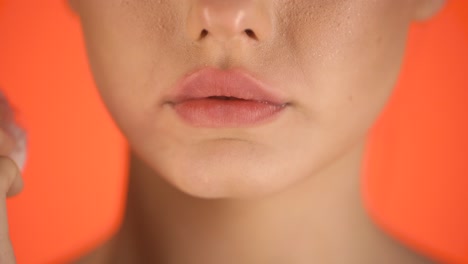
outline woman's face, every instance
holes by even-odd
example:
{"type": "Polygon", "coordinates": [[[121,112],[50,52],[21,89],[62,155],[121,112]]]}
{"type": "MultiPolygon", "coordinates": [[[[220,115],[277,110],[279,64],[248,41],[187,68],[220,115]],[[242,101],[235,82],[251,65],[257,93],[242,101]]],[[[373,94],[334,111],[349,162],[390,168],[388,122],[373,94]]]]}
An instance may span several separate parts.
{"type": "Polygon", "coordinates": [[[442,0],[178,0],[124,0],[118,1],[70,0],[81,19],[92,69],[102,99],[136,154],[159,175],[184,192],[201,197],[240,197],[270,193],[283,189],[318,173],[347,153],[357,144],[363,142],[367,131],[384,106],[398,77],[409,22],[429,17],[442,6],[442,0]],[[195,125],[182,118],[167,101],[176,84],[187,74],[206,67],[223,70],[242,69],[270,87],[273,92],[280,94],[287,104],[271,121],[245,125],[230,125],[211,127],[205,124],[195,125]]]}

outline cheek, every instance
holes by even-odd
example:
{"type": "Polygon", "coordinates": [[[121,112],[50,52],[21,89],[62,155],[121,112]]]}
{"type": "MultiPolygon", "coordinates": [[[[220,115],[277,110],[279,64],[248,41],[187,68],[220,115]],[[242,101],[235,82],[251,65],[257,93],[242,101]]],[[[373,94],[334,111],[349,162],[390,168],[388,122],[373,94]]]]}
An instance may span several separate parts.
{"type": "MultiPolygon", "coordinates": [[[[91,69],[100,95],[115,121],[125,133],[137,124],[144,123],[143,118],[155,107],[157,95],[161,93],[162,87],[166,87],[174,74],[169,69],[174,68],[175,60],[168,61],[163,51],[168,49],[162,47],[168,43],[162,39],[153,39],[158,36],[168,36],[155,29],[149,29],[149,24],[142,12],[145,6],[139,6],[138,10],[131,6],[123,8],[108,1],[97,1],[83,0],[79,7],[81,11],[81,20],[86,42],[86,46],[91,69]]],[[[165,15],[156,11],[151,17],[161,18],[165,15]]]]}
{"type": "Polygon", "coordinates": [[[350,132],[354,129],[365,130],[380,112],[384,106],[398,78],[404,51],[406,37],[409,20],[407,15],[403,12],[406,8],[394,5],[388,1],[370,4],[369,1],[351,1],[348,5],[344,4],[339,7],[333,7],[332,11],[323,11],[323,17],[316,18],[320,22],[311,24],[306,28],[297,24],[292,26],[302,29],[291,36],[289,45],[295,50],[304,75],[303,79],[308,88],[304,90],[305,95],[301,103],[321,126],[330,129],[340,127],[350,132]]]}
{"type": "Polygon", "coordinates": [[[341,5],[329,6],[321,12],[312,12],[320,15],[312,19],[307,17],[311,10],[296,13],[301,19],[289,22],[282,31],[287,32],[280,45],[290,54],[287,64],[291,69],[281,72],[293,72],[288,83],[292,84],[298,112],[302,119],[291,125],[287,142],[277,139],[277,145],[284,143],[282,147],[289,150],[288,157],[298,162],[293,168],[301,168],[302,172],[309,172],[322,166],[365,138],[367,131],[381,112],[393,90],[398,78],[404,51],[409,18],[404,12],[405,8],[401,6],[395,6],[389,1],[371,4],[367,1],[349,1],[348,5],[342,1],[341,5]]]}

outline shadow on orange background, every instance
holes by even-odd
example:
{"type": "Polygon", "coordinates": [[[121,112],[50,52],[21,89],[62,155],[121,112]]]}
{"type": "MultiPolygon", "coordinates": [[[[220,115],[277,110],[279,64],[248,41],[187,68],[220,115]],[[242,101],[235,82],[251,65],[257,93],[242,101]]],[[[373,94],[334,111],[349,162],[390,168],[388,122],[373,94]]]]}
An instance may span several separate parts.
{"type": "MultiPolygon", "coordinates": [[[[24,175],[26,185],[23,194],[8,201],[9,219],[12,239],[19,263],[60,263],[96,246],[115,232],[119,226],[124,206],[128,146],[101,103],[88,69],[78,22],[68,11],[62,1],[46,1],[0,0],[0,85],[17,109],[19,121],[29,132],[29,158],[24,175]]],[[[400,82],[390,103],[370,135],[367,158],[364,164],[363,193],[369,212],[383,228],[410,246],[445,263],[468,263],[468,192],[468,117],[468,2],[461,0],[454,0],[435,20],[413,26],[408,47],[408,54],[400,82]]]]}

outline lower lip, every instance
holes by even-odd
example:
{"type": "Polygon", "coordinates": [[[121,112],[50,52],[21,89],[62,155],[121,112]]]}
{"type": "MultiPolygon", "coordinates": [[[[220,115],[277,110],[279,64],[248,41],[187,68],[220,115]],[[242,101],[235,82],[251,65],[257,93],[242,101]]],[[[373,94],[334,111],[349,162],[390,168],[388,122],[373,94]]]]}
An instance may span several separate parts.
{"type": "Polygon", "coordinates": [[[193,126],[202,127],[240,127],[251,126],[265,123],[272,120],[279,115],[280,112],[285,109],[285,105],[276,105],[271,103],[246,100],[226,100],[203,98],[205,99],[200,99],[190,100],[175,104],[174,105],[175,112],[185,121],[193,126]]]}

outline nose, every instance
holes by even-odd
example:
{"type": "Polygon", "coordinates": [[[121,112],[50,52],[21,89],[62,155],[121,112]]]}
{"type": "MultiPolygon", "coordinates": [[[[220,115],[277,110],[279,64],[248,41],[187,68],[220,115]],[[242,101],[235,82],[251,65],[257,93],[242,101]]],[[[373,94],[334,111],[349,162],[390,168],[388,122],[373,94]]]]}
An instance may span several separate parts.
{"type": "Polygon", "coordinates": [[[264,1],[254,0],[190,0],[192,4],[188,18],[187,26],[188,34],[192,40],[199,41],[208,38],[212,38],[216,40],[224,42],[238,38],[242,38],[257,41],[261,41],[266,39],[270,36],[272,29],[271,17],[268,11],[268,4],[271,0],[264,1]]]}

